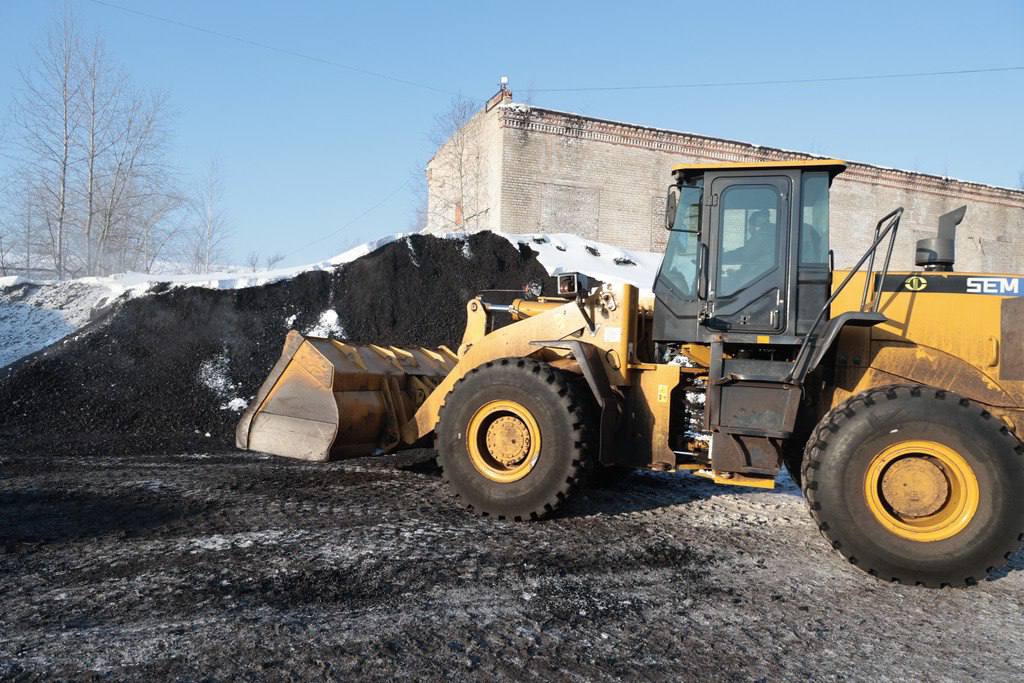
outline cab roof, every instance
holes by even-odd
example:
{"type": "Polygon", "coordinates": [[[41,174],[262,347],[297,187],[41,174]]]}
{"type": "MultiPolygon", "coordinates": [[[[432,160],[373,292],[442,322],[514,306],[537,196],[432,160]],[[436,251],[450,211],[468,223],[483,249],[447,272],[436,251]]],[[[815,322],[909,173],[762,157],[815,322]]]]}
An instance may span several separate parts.
{"type": "Polygon", "coordinates": [[[697,162],[676,164],[672,168],[672,172],[695,173],[707,171],[726,170],[760,170],[804,168],[818,170],[828,170],[833,176],[847,169],[847,162],[836,159],[796,159],[794,160],[758,161],[724,162],[697,162]]]}

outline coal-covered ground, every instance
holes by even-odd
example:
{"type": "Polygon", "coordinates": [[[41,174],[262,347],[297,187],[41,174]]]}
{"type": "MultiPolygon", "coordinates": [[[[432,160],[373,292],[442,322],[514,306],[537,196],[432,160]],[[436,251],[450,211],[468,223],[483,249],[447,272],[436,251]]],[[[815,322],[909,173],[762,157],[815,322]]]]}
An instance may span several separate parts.
{"type": "Polygon", "coordinates": [[[266,286],[229,290],[169,286],[112,307],[106,315],[55,345],[0,370],[0,452],[83,454],[177,453],[200,450],[223,450],[234,446],[233,430],[245,401],[251,398],[279,356],[287,329],[311,330],[337,320],[331,331],[351,341],[398,345],[457,346],[465,326],[467,301],[481,290],[522,289],[527,283],[546,280],[547,273],[532,254],[489,232],[458,240],[416,235],[396,241],[334,271],[311,271],[266,286]]]}
{"type": "Polygon", "coordinates": [[[1009,570],[973,588],[933,590],[882,583],[845,563],[818,535],[791,483],[775,491],[728,489],[682,475],[636,474],[613,486],[585,491],[555,520],[508,524],[475,517],[451,504],[436,473],[412,460],[431,457],[427,452],[315,465],[255,454],[95,456],[6,455],[0,465],[0,679],[195,680],[1019,680],[1024,643],[1021,631],[1024,558],[1015,557],[1009,570]]]}

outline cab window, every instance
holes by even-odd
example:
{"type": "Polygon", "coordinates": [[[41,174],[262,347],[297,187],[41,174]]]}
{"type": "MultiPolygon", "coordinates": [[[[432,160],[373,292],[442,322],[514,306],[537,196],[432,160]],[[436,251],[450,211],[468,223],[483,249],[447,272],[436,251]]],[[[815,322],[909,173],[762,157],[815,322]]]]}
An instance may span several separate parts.
{"type": "Polygon", "coordinates": [[[828,261],[829,241],[829,178],[827,173],[821,172],[803,173],[801,184],[801,225],[799,255],[800,265],[826,265],[828,261]]]}
{"type": "Polygon", "coordinates": [[[778,189],[772,185],[731,185],[723,191],[720,198],[720,253],[718,273],[717,297],[729,297],[757,281],[777,267],[779,242],[779,222],[781,199],[778,189]]]}

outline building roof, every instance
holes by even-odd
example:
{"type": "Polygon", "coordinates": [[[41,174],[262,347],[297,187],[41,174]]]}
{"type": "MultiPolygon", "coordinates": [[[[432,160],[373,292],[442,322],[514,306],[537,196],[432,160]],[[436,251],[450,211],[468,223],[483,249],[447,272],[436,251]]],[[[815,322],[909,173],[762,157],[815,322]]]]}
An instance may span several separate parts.
{"type": "MultiPolygon", "coordinates": [[[[588,136],[608,142],[618,142],[660,151],[676,151],[675,147],[708,146],[706,153],[723,159],[722,163],[734,163],[735,156],[774,157],[784,160],[801,159],[830,161],[821,156],[798,151],[760,145],[748,142],[601,118],[519,103],[506,103],[500,108],[505,112],[506,126],[511,122],[516,127],[563,135],[588,136]],[[531,113],[552,116],[574,122],[571,129],[564,124],[555,125],[545,122],[530,122],[531,113]],[[601,129],[592,133],[587,129],[591,124],[601,129]]],[[[1024,196],[1024,189],[1002,186],[855,161],[844,161],[848,169],[846,176],[851,180],[947,195],[955,184],[959,193],[976,194],[991,202],[1018,207],[1024,196]],[[910,187],[919,183],[925,187],[910,187]]],[[[689,150],[679,149],[684,155],[689,150]]]]}
{"type": "Polygon", "coordinates": [[[748,161],[730,162],[690,162],[677,164],[672,167],[672,171],[697,171],[765,169],[811,168],[823,168],[829,170],[834,174],[842,172],[847,166],[847,162],[836,159],[793,159],[790,160],[748,161]]]}

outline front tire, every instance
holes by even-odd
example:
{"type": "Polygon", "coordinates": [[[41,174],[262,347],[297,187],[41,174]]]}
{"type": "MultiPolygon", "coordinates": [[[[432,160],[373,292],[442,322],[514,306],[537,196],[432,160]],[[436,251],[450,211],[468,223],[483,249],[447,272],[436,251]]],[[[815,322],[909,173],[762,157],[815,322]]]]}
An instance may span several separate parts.
{"type": "Polygon", "coordinates": [[[556,511],[579,484],[589,464],[592,405],[593,399],[579,383],[547,364],[529,359],[515,358],[490,362],[471,371],[454,386],[442,408],[437,429],[437,449],[444,480],[461,504],[481,514],[516,520],[540,519],[556,511]]]}
{"type": "Polygon", "coordinates": [[[970,585],[1002,565],[1020,548],[1024,525],[1024,447],[1004,424],[978,404],[947,391],[924,386],[907,385],[878,388],[859,394],[833,409],[822,419],[808,443],[802,467],[802,487],[812,515],[826,539],[853,564],[882,579],[926,586],[970,585]]]}

